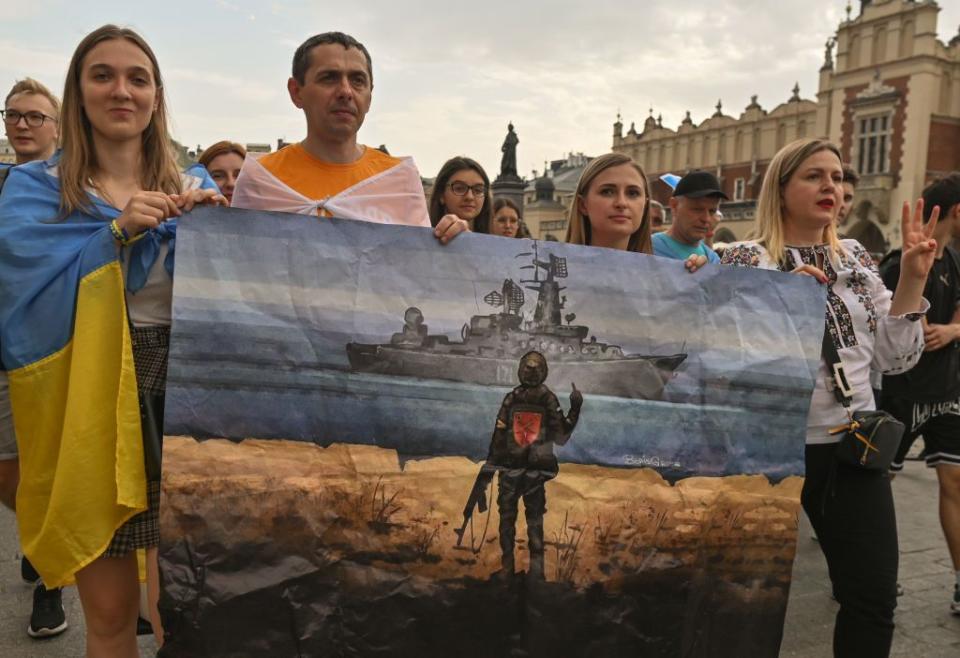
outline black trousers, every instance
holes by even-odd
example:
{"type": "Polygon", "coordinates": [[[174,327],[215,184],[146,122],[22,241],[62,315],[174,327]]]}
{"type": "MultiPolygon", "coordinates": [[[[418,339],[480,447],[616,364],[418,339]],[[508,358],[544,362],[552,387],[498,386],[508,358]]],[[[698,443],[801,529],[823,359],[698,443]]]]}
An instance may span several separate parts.
{"type": "Polygon", "coordinates": [[[840,605],[836,618],[833,643],[835,658],[887,658],[893,638],[898,568],[898,541],[891,485],[887,473],[869,471],[840,464],[835,460],[835,444],[806,445],[806,477],[801,496],[802,504],[812,524],[826,558],[835,594],[840,605]]]}

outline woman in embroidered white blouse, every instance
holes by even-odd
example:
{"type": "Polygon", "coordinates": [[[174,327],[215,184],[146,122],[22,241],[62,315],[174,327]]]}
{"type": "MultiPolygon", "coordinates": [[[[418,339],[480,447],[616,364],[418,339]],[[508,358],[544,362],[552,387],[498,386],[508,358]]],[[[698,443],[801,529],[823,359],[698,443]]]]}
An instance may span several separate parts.
{"type": "MultiPolygon", "coordinates": [[[[767,169],[758,201],[755,240],[731,245],[722,259],[727,264],[772,269],[812,276],[827,287],[826,325],[846,366],[847,377],[854,391],[852,410],[872,410],[874,405],[869,379],[871,366],[887,375],[906,371],[916,363],[923,349],[922,315],[929,306],[921,294],[937,248],[931,236],[937,221],[937,208],[925,227],[922,221],[922,200],[913,211],[905,203],[902,221],[904,265],[895,296],[886,289],[869,254],[857,241],[838,239],[834,220],[842,201],[842,160],[838,147],[824,140],[808,139],[789,144],[776,154],[767,169]]],[[[847,415],[827,387],[827,367],[822,361],[808,415],[805,482],[801,499],[826,556],[836,598],[840,604],[834,634],[834,651],[837,656],[888,656],[892,639],[897,577],[898,549],[892,493],[887,474],[838,465],[834,456],[837,438],[828,434],[828,428],[843,424],[847,415]]]]}

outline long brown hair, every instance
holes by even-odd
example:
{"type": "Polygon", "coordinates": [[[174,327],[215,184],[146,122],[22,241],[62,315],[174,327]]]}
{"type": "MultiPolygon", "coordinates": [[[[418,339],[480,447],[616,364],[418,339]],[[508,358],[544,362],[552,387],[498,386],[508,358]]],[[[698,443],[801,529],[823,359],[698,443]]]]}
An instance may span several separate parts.
{"type": "Polygon", "coordinates": [[[64,90],[61,117],[60,143],[62,150],[59,163],[61,209],[65,215],[78,210],[89,210],[91,202],[87,192],[87,185],[97,188],[95,175],[99,169],[93,144],[92,127],[83,108],[81,88],[82,67],[86,56],[100,42],[117,39],[124,39],[136,45],[151,61],[159,101],[148,126],[141,135],[142,143],[140,182],[143,189],[173,194],[181,192],[181,180],[170,142],[166,106],[161,75],[156,56],[142,37],[132,30],[111,25],[104,25],[86,36],[77,47],[69,63],[64,90]]]}
{"type": "Polygon", "coordinates": [[[568,216],[567,243],[585,245],[591,244],[591,228],[589,219],[579,211],[579,200],[586,195],[594,179],[602,172],[609,168],[629,164],[639,173],[642,180],[646,200],[640,226],[629,238],[627,250],[641,253],[652,254],[652,245],[649,212],[651,198],[648,180],[642,168],[629,156],[619,153],[609,153],[593,159],[585,168],[580,177],[568,216]]]}
{"type": "Polygon", "coordinates": [[[429,215],[432,226],[436,226],[445,213],[442,202],[444,193],[450,180],[455,173],[465,170],[474,170],[482,179],[486,190],[483,203],[479,213],[473,221],[473,231],[479,233],[489,233],[489,228],[491,217],[492,198],[489,178],[480,164],[473,159],[463,156],[458,156],[450,159],[442,166],[433,185],[429,205],[429,215]]]}

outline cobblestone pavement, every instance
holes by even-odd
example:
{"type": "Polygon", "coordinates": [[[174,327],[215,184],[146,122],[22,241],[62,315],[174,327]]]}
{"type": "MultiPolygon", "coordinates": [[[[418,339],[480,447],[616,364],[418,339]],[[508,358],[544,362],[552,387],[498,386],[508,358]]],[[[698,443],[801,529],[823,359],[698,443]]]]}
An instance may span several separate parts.
{"type": "MultiPolygon", "coordinates": [[[[939,523],[938,508],[938,487],[935,473],[920,462],[907,462],[905,470],[893,482],[898,519],[900,552],[900,581],[905,593],[898,600],[895,622],[897,626],[891,655],[900,658],[957,658],[960,654],[960,616],[950,615],[949,608],[954,583],[953,570],[939,523]]],[[[802,521],[781,654],[781,658],[824,658],[832,655],[831,644],[833,621],[838,606],[831,598],[824,558],[812,536],[812,530],[804,515],[802,521]]]]}
{"type": "MultiPolygon", "coordinates": [[[[938,521],[936,477],[919,462],[908,462],[905,472],[894,481],[899,523],[901,552],[900,577],[905,593],[899,600],[893,657],[956,658],[960,655],[960,616],[950,616],[948,606],[952,590],[952,569],[938,521]]],[[[61,636],[42,641],[32,640],[25,633],[33,592],[19,579],[19,562],[13,515],[0,508],[0,656],[7,658],[79,657],[83,655],[83,620],[75,589],[65,590],[64,602],[70,628],[61,636]]],[[[811,537],[810,527],[804,518],[801,528],[781,658],[823,658],[831,655],[831,634],[836,605],[831,599],[824,561],[817,544],[811,537]]],[[[152,638],[140,638],[141,656],[152,656],[156,650],[152,638]]]]}

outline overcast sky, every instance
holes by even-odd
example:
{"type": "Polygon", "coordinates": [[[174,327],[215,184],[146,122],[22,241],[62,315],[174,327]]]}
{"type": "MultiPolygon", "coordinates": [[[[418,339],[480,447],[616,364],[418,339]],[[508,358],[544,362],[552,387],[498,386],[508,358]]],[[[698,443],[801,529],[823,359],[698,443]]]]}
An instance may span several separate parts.
{"type": "MultiPolygon", "coordinates": [[[[294,49],[311,34],[340,29],[367,45],[374,62],[373,106],[359,137],[369,145],[386,144],[393,154],[414,156],[424,176],[433,176],[447,157],[462,154],[477,158],[494,178],[508,121],[513,121],[519,136],[518,161],[521,176],[571,151],[597,155],[611,148],[612,126],[619,107],[627,130],[632,120],[641,126],[651,105],[667,126],[677,127],[688,109],[697,123],[710,116],[719,97],[727,114],[738,116],[754,93],[767,110],[788,99],[796,81],[804,98],[814,99],[825,43],[844,16],[845,0],[732,0],[542,2],[489,0],[476,3],[369,1],[172,0],[147,2],[92,0],[4,0],[0,16],[0,89],[5,93],[16,79],[30,74],[60,93],[69,57],[82,36],[106,21],[137,28],[157,53],[167,87],[175,138],[192,147],[226,138],[246,143],[301,140],[305,132],[302,114],[291,105],[285,88],[294,49]]],[[[944,42],[956,34],[960,18],[960,1],[942,0],[938,34],[944,42]]]]}

